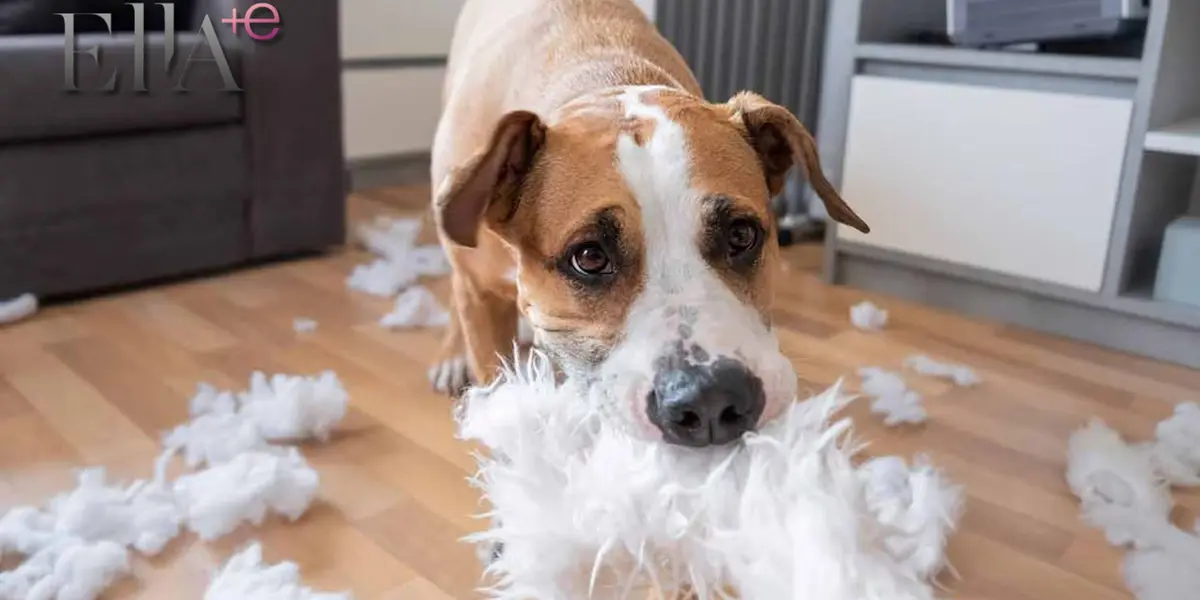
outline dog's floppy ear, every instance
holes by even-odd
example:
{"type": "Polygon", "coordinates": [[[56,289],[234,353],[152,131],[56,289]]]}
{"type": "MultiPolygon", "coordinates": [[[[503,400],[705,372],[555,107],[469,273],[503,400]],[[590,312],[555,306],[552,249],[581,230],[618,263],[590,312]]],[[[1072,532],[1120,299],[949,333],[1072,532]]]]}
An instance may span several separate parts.
{"type": "Polygon", "coordinates": [[[532,169],[536,155],[544,143],[546,128],[538,116],[528,111],[515,111],[507,114],[499,121],[487,146],[464,164],[454,169],[440,185],[435,202],[437,221],[443,232],[452,242],[469,247],[476,247],[479,228],[486,218],[492,222],[502,222],[510,219],[517,207],[518,195],[523,179],[532,169]]]}
{"type": "Polygon", "coordinates": [[[788,110],[754,93],[742,92],[731,99],[728,104],[734,119],[745,127],[750,142],[758,154],[766,176],[768,188],[772,198],[782,190],[788,171],[798,163],[803,166],[807,179],[823,202],[827,212],[832,219],[866,233],[871,229],[848,205],[825,177],[820,164],[815,140],[801,122],[788,110]]]}

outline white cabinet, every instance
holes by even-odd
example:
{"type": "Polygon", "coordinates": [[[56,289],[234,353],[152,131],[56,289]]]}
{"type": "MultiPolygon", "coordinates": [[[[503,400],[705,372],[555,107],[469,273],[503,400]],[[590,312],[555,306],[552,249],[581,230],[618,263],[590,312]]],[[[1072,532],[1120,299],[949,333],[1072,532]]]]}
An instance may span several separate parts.
{"type": "Polygon", "coordinates": [[[873,228],[867,236],[842,225],[837,233],[841,239],[963,265],[1095,292],[1101,288],[1132,109],[1129,99],[909,80],[860,75],[853,78],[842,186],[843,196],[873,228]]]}

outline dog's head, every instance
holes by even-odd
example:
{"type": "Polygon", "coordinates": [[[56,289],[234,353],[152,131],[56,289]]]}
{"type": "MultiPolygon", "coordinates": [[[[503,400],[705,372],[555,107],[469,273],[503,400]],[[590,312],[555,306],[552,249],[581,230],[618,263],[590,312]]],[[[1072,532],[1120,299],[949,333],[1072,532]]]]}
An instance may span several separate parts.
{"type": "Polygon", "coordinates": [[[731,442],[771,418],[795,396],[796,378],[771,329],[771,303],[779,253],[769,199],[779,193],[792,166],[800,164],[833,219],[867,232],[867,227],[822,175],[813,138],[789,111],[747,92],[719,105],[667,88],[630,87],[611,90],[574,101],[546,120],[528,112],[513,112],[502,118],[486,148],[440,183],[437,200],[439,222],[446,237],[459,244],[474,246],[482,225],[503,239],[517,258],[520,307],[535,329],[535,341],[571,376],[591,380],[601,408],[627,423],[634,433],[681,445],[701,446],[731,442]]]}

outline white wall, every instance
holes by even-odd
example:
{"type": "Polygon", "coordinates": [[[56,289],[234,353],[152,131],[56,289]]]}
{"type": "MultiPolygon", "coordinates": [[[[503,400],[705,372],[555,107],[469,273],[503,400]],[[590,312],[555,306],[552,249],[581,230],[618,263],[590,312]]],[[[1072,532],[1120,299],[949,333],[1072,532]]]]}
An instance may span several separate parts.
{"type": "Polygon", "coordinates": [[[364,159],[425,152],[429,150],[439,113],[443,67],[433,64],[448,53],[455,20],[464,0],[341,0],[342,56],[347,65],[343,72],[343,100],[345,148],[348,160],[364,159]]]}
{"type": "Polygon", "coordinates": [[[382,57],[443,56],[448,52],[454,24],[464,0],[341,0],[342,56],[355,58],[382,57]]]}

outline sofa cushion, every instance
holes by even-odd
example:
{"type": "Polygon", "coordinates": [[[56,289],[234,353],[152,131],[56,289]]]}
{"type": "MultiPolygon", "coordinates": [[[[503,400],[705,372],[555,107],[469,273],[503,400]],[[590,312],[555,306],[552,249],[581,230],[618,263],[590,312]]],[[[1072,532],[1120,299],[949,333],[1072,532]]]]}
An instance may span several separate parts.
{"type": "MultiPolygon", "coordinates": [[[[177,39],[174,73],[164,70],[165,54],[161,35],[150,39],[145,67],[145,92],[138,91],[134,64],[135,46],[132,34],[86,34],[77,37],[77,49],[82,52],[94,47],[99,47],[100,64],[85,53],[76,56],[75,82],[68,81],[64,52],[64,38],[60,35],[34,35],[0,36],[0,134],[0,144],[20,141],[236,122],[241,119],[241,93],[226,91],[225,82],[215,62],[198,60],[191,63],[183,79],[186,92],[174,92],[184,63],[197,43],[202,43],[196,54],[197,58],[210,56],[198,33],[179,33],[177,39]],[[117,84],[114,92],[100,91],[115,73],[117,84]],[[67,90],[73,82],[79,91],[67,90]]],[[[242,85],[237,44],[226,44],[225,52],[235,84],[242,85]]]]}
{"type": "Polygon", "coordinates": [[[20,174],[15,177],[0,177],[0,299],[28,291],[47,296],[90,291],[235,264],[248,256],[247,207],[250,201],[250,178],[243,131],[237,125],[135,135],[23,144],[0,151],[0,172],[20,174]]]}

